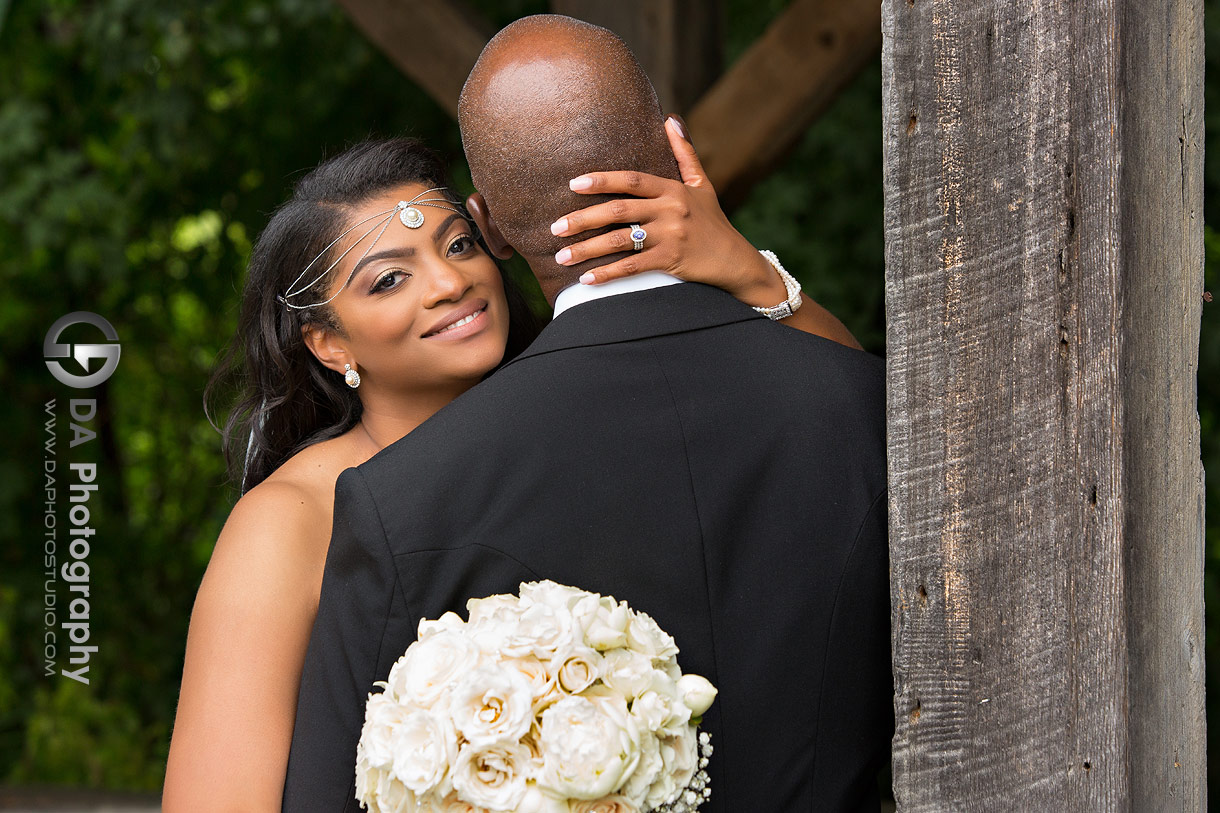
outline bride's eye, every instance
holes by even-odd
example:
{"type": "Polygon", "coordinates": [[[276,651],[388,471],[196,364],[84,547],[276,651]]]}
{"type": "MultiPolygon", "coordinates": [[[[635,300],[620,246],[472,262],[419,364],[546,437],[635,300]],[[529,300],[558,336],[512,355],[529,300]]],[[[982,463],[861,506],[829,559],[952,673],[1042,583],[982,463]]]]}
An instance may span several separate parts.
{"type": "Polygon", "coordinates": [[[460,234],[449,244],[448,253],[449,256],[458,256],[463,255],[474,249],[476,244],[471,234],[460,234]]]}
{"type": "Polygon", "coordinates": [[[386,272],[377,278],[370,289],[370,293],[377,293],[397,287],[397,283],[392,282],[396,276],[400,276],[409,278],[410,275],[400,269],[393,269],[386,272]]]}

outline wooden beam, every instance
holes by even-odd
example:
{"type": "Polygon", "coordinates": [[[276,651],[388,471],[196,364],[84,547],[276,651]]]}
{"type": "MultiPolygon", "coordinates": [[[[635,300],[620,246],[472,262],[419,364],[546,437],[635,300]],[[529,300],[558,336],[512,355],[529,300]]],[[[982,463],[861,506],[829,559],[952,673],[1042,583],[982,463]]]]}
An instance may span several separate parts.
{"type": "Polygon", "coordinates": [[[741,201],[752,185],[766,175],[788,154],[812,123],[864,67],[875,59],[881,44],[880,13],[878,3],[837,0],[794,0],[696,105],[688,119],[693,140],[709,175],[724,204],[730,207],[741,201]]]}
{"type": "Polygon", "coordinates": [[[551,6],[554,12],[584,20],[609,29],[619,35],[632,50],[652,80],[664,111],[686,114],[720,74],[722,63],[720,0],[620,0],[611,4],[601,0],[552,0],[551,6]]]}
{"type": "Polygon", "coordinates": [[[1203,488],[1195,394],[1202,288],[1202,3],[1198,0],[1081,0],[1077,3],[965,5],[948,0],[883,0],[883,91],[891,559],[897,729],[892,762],[899,810],[1206,810],[1203,686],[1203,488]]]}
{"type": "Polygon", "coordinates": [[[465,80],[485,45],[494,31],[480,15],[456,0],[338,0],[356,25],[400,70],[421,87],[444,109],[456,118],[458,97],[465,80]]]}

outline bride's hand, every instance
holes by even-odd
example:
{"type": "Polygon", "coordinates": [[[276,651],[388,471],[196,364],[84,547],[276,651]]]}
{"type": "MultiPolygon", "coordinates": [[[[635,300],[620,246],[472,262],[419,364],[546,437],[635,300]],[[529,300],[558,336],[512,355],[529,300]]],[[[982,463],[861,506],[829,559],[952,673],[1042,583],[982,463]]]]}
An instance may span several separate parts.
{"type": "Polygon", "coordinates": [[[633,197],[609,201],[571,213],[551,226],[556,236],[569,236],[615,224],[640,224],[647,233],[642,251],[633,251],[629,227],[613,230],[567,247],[556,255],[556,262],[565,266],[624,251],[632,251],[628,256],[583,274],[581,283],[597,284],[655,269],[688,281],[700,282],[722,288],[747,304],[763,307],[774,306],[788,297],[780,276],[728,220],[694,150],[676,119],[671,116],[665,122],[666,133],[681,173],[682,182],[638,172],[626,171],[592,172],[572,180],[571,189],[582,194],[627,194],[633,197]]]}
{"type": "MultiPolygon", "coordinates": [[[[666,132],[681,173],[682,182],[631,171],[589,173],[571,181],[572,190],[585,194],[624,194],[633,196],[598,204],[567,215],[551,226],[556,236],[569,236],[615,224],[640,224],[647,233],[642,250],[633,251],[629,227],[615,229],[566,247],[555,256],[561,266],[627,251],[628,255],[582,275],[581,283],[597,284],[655,269],[682,279],[720,287],[751,307],[773,307],[789,296],[779,275],[754,247],[733,227],[721,209],[718,198],[681,124],[672,116],[665,121],[666,132]]],[[[792,327],[856,349],[862,346],[838,319],[806,294],[799,311],[781,321],[792,327]]]]}

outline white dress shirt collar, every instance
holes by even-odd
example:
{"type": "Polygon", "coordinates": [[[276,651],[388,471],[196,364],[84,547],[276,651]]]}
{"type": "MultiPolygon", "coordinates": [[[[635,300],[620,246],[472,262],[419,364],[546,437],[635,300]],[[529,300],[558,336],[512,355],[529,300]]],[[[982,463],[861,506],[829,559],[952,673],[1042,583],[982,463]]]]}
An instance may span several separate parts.
{"type": "Polygon", "coordinates": [[[596,285],[575,284],[563,289],[556,297],[553,317],[558,317],[563,311],[582,303],[609,296],[639,291],[683,282],[685,281],[659,271],[650,271],[596,285]]]}

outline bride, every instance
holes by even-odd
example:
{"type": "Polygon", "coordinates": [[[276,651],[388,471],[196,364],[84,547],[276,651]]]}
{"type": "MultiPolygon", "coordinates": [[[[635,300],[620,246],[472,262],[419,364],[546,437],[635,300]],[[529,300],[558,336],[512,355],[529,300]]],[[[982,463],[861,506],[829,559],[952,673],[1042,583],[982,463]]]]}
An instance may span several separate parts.
{"type": "MultiPolygon", "coordinates": [[[[242,397],[224,429],[226,456],[243,492],[223,528],[199,589],[190,622],[184,669],[163,794],[165,811],[279,810],[294,722],[300,675],[317,607],[331,530],[336,479],[343,470],[360,464],[410,432],[526,346],[539,330],[523,299],[487,251],[461,205],[448,189],[443,167],[430,151],[409,138],[363,143],[320,165],[297,184],[292,199],[277,210],[254,247],[243,295],[238,335],[212,383],[237,375],[242,397]]],[[[679,122],[671,117],[665,126],[685,183],[624,173],[596,173],[597,191],[634,194],[633,215],[650,235],[646,249],[596,270],[596,283],[631,273],[629,264],[721,287],[748,304],[769,307],[788,298],[778,274],[727,221],[679,122]]],[[[811,301],[784,322],[850,346],[860,347],[839,321],[811,301]]],[[[616,253],[631,245],[624,226],[572,245],[560,263],[571,264],[616,253]]],[[[552,228],[560,236],[616,225],[612,205],[602,204],[570,215],[552,228]]]]}

